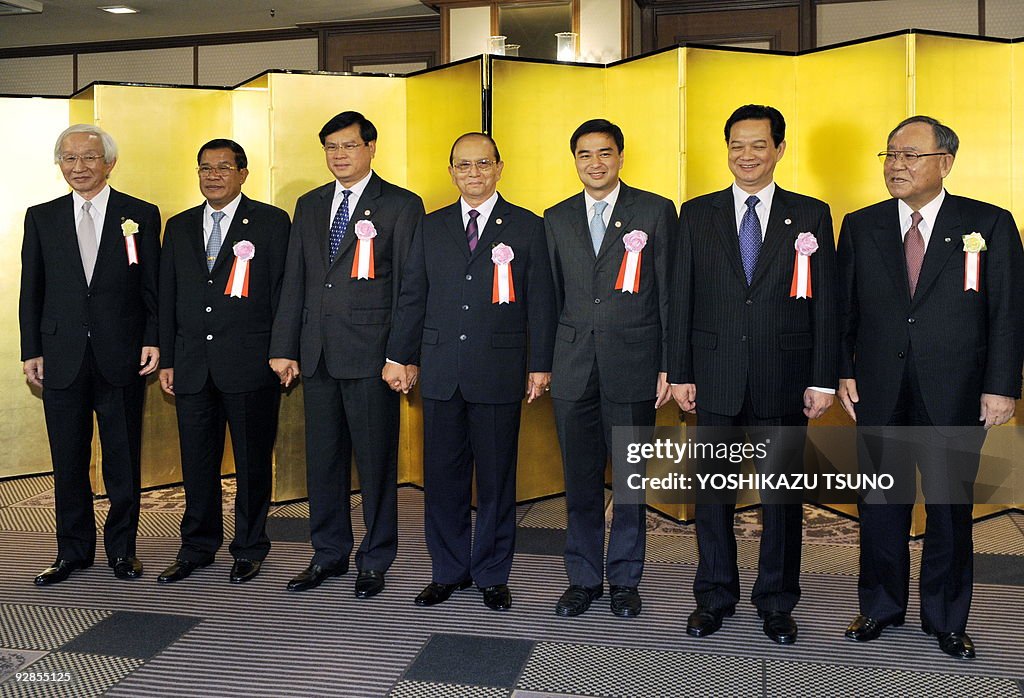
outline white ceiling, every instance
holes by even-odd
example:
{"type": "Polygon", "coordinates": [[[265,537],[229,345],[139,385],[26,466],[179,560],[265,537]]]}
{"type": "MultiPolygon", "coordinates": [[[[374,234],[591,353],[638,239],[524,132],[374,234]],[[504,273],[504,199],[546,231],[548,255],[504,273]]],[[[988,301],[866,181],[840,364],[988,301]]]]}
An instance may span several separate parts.
{"type": "Polygon", "coordinates": [[[145,38],[213,33],[293,28],[300,23],[434,14],[418,0],[42,0],[42,14],[0,16],[0,48],[145,38]],[[96,8],[123,3],[135,8],[140,13],[131,15],[114,15],[96,8]]]}

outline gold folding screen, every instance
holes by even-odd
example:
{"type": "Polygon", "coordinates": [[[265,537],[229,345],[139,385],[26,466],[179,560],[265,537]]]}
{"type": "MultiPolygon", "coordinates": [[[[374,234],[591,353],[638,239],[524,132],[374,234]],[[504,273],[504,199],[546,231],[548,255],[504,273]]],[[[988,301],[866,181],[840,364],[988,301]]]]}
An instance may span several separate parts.
{"type": "MultiPolygon", "coordinates": [[[[780,185],[829,201],[837,228],[844,214],[887,196],[877,158],[890,127],[909,114],[930,113],[956,128],[964,144],[947,184],[951,191],[1010,207],[1019,223],[1024,217],[1024,45],[910,33],[794,56],[685,47],[606,67],[539,63],[516,59],[470,60],[408,78],[271,73],[233,90],[97,85],[70,100],[0,99],[0,122],[19,135],[17,149],[27,166],[7,171],[0,209],[4,260],[0,292],[8,310],[0,349],[9,367],[5,384],[13,397],[3,406],[4,432],[17,456],[2,474],[46,471],[49,467],[39,404],[15,373],[17,364],[17,255],[24,207],[64,191],[51,158],[52,140],[66,122],[95,122],[112,132],[123,150],[112,185],[158,204],[165,218],[200,201],[193,169],[196,148],[210,137],[230,136],[242,143],[251,158],[246,193],[292,211],[297,196],[330,179],[315,133],[330,116],[344,109],[359,109],[377,124],[380,134],[374,167],[383,177],[420,193],[430,211],[457,198],[445,169],[451,140],[463,132],[482,128],[482,87],[489,90],[491,127],[506,164],[499,190],[510,200],[538,212],[580,189],[567,141],[574,128],[586,119],[603,116],[622,125],[626,139],[624,181],[680,201],[729,185],[722,124],[740,103],[770,103],[782,110],[788,121],[787,153],[775,173],[780,185]]],[[[524,408],[518,497],[540,497],[561,490],[561,467],[548,399],[524,408]]],[[[152,385],[148,396],[144,452],[146,485],[178,480],[177,439],[172,406],[152,385]]],[[[277,501],[305,496],[300,387],[284,399],[273,496],[277,501]]],[[[421,481],[420,413],[415,395],[403,400],[400,481],[421,481]]],[[[664,407],[658,423],[676,423],[678,411],[664,407]]],[[[826,422],[845,423],[844,415],[833,409],[826,422]]]]}

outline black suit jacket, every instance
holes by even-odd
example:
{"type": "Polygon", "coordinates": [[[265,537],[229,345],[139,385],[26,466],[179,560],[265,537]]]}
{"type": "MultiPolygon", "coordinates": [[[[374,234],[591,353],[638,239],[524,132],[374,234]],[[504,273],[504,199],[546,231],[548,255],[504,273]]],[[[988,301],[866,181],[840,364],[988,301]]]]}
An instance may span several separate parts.
{"type": "Polygon", "coordinates": [[[27,209],[23,244],[20,302],[21,351],[22,361],[41,356],[44,360],[44,387],[59,389],[68,387],[79,373],[88,340],[105,381],[121,387],[137,379],[142,346],[157,346],[157,292],[160,249],[160,213],[155,205],[111,189],[92,280],[87,286],[78,245],[72,194],[27,209]],[[139,263],[129,265],[121,224],[128,219],[140,225],[135,240],[139,263]]]}
{"type": "Polygon", "coordinates": [[[845,217],[839,239],[842,322],[842,377],[856,379],[860,401],[856,406],[859,424],[886,425],[896,403],[908,354],[912,354],[922,397],[930,419],[934,425],[978,425],[980,394],[987,393],[1020,398],[1024,341],[1024,254],[1019,233],[1009,212],[986,203],[947,193],[931,233],[914,298],[910,298],[897,203],[894,198],[854,212],[845,217]],[[979,232],[987,242],[987,251],[980,253],[981,274],[978,292],[964,290],[964,257],[962,235],[979,232]]]}
{"type": "Polygon", "coordinates": [[[656,399],[658,371],[667,371],[668,348],[669,266],[677,224],[674,204],[666,198],[622,184],[599,254],[594,254],[583,191],[546,210],[544,219],[557,299],[558,325],[551,393],[556,399],[577,400],[583,395],[596,357],[603,395],[616,402],[636,402],[656,399]],[[642,253],[639,291],[634,294],[614,289],[625,251],[622,238],[634,229],[648,233],[648,242],[642,253]]]}
{"type": "Polygon", "coordinates": [[[230,393],[251,391],[278,382],[268,365],[268,352],[274,313],[280,295],[289,235],[289,218],[284,210],[243,197],[224,236],[222,246],[211,273],[207,268],[203,224],[203,204],[176,215],[167,222],[161,261],[159,309],[161,368],[175,368],[174,385],[176,393],[189,394],[201,391],[209,375],[219,390],[230,393]],[[248,295],[242,298],[232,297],[226,293],[234,261],[233,246],[242,239],[252,242],[256,253],[249,263],[248,295]]]}
{"type": "Polygon", "coordinates": [[[333,181],[300,197],[297,203],[289,242],[284,285],[271,340],[270,357],[298,359],[303,375],[313,375],[322,353],[329,375],[339,379],[379,377],[385,360],[385,350],[398,293],[398,284],[414,231],[424,212],[422,200],[416,194],[384,181],[374,172],[350,216],[350,222],[334,263],[329,263],[330,210],[335,188],[333,181]],[[377,232],[373,242],[375,277],[371,279],[352,279],[351,271],[356,248],[355,223],[364,219],[372,222],[377,232]]]}
{"type": "Polygon", "coordinates": [[[834,232],[829,208],[824,202],[776,187],[764,240],[750,286],[746,282],[740,253],[732,187],[685,202],[680,211],[680,234],[673,286],[670,378],[671,383],[696,383],[698,405],[705,410],[726,416],[740,413],[748,387],[755,415],[766,419],[798,414],[803,410],[803,394],[807,387],[836,388],[838,381],[838,338],[837,289],[834,232]],[[810,257],[812,297],[807,299],[790,298],[795,256],[794,240],[802,232],[813,232],[820,248],[810,257]]]}
{"type": "Polygon", "coordinates": [[[528,210],[510,204],[499,196],[474,252],[470,255],[459,202],[425,216],[409,255],[392,336],[388,344],[388,358],[403,364],[421,365],[420,384],[423,398],[448,401],[458,388],[467,402],[494,404],[517,402],[524,396],[528,372],[551,372],[555,317],[551,277],[541,220],[528,210]],[[491,259],[491,249],[502,242],[515,252],[511,267],[516,302],[504,304],[491,302],[495,269],[491,259]]]}

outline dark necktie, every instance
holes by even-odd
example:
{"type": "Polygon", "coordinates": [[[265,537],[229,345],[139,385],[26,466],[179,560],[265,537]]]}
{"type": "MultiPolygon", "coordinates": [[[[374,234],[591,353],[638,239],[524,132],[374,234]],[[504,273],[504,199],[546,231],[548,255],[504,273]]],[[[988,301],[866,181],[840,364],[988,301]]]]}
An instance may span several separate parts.
{"type": "Polygon", "coordinates": [[[477,247],[479,236],[479,232],[477,220],[480,214],[478,210],[470,209],[468,213],[470,219],[466,228],[466,232],[467,240],[470,252],[473,253],[477,247]]]}
{"type": "Polygon", "coordinates": [[[914,211],[911,217],[911,225],[904,238],[904,246],[910,295],[913,299],[919,278],[925,252],[925,245],[923,237],[918,227],[923,218],[921,213],[914,211]]]}
{"type": "Polygon", "coordinates": [[[762,235],[760,222],[754,209],[760,200],[755,196],[749,196],[745,202],[747,208],[742,217],[739,230],[739,241],[742,260],[745,276],[749,286],[752,280],[762,242],[762,235]]]}
{"type": "Polygon", "coordinates": [[[332,222],[330,230],[330,262],[333,264],[337,254],[338,250],[346,232],[350,217],[349,206],[349,197],[352,193],[351,190],[343,190],[343,200],[336,213],[332,222]]]}
{"type": "Polygon", "coordinates": [[[211,215],[213,221],[210,238],[207,244],[207,261],[208,271],[211,273],[222,245],[222,239],[221,220],[225,217],[225,213],[221,211],[214,211],[211,215]]]}

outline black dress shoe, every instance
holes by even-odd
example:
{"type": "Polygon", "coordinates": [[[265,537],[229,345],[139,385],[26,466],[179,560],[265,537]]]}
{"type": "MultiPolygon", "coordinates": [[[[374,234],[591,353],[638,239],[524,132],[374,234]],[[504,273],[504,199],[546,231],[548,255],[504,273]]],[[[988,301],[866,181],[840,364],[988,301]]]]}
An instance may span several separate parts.
{"type": "Polygon", "coordinates": [[[733,617],[736,607],[712,608],[699,605],[690,615],[687,622],[687,634],[696,637],[705,637],[712,634],[720,629],[724,617],[733,617]]]}
{"type": "Polygon", "coordinates": [[[59,559],[34,578],[34,584],[38,586],[45,586],[55,584],[66,580],[74,570],[85,569],[92,566],[92,562],[59,559]]]}
{"type": "Polygon", "coordinates": [[[323,567],[312,562],[308,567],[287,583],[287,589],[291,591],[303,591],[315,588],[328,578],[344,575],[348,572],[348,563],[342,564],[335,567],[323,567]]]}
{"type": "Polygon", "coordinates": [[[385,573],[374,570],[361,570],[358,575],[354,589],[356,598],[365,599],[370,598],[380,593],[385,587],[385,573]]]}
{"type": "Polygon", "coordinates": [[[785,645],[795,643],[798,631],[797,625],[790,612],[782,611],[766,611],[758,609],[758,615],[763,621],[763,632],[768,638],[777,643],[785,645]]]}
{"type": "Polygon", "coordinates": [[[880,621],[870,617],[858,614],[848,627],[845,633],[845,638],[858,642],[868,642],[877,639],[885,628],[890,626],[894,627],[898,627],[903,625],[905,621],[905,616],[899,616],[889,621],[880,621]]]}
{"type": "Polygon", "coordinates": [[[571,617],[580,615],[589,609],[591,602],[602,597],[604,592],[604,585],[589,587],[581,585],[570,585],[561,596],[556,604],[555,611],[556,615],[564,617],[571,617]]]}
{"type": "Polygon", "coordinates": [[[261,561],[239,558],[233,563],[230,574],[230,581],[233,583],[243,583],[252,579],[258,574],[261,568],[261,561]]]}
{"type": "Polygon", "coordinates": [[[445,584],[434,582],[429,583],[416,598],[414,602],[419,606],[432,606],[448,600],[454,591],[467,589],[473,583],[468,579],[454,584],[445,584]]]}
{"type": "Polygon", "coordinates": [[[483,600],[485,605],[492,610],[499,611],[509,610],[512,605],[512,597],[509,587],[505,584],[499,584],[482,588],[483,600]]]}
{"type": "Polygon", "coordinates": [[[140,560],[133,556],[131,557],[117,558],[111,561],[109,565],[113,570],[115,577],[119,579],[135,579],[141,577],[143,573],[143,566],[140,560]]]}
{"type": "Polygon", "coordinates": [[[922,622],[922,629],[926,634],[936,636],[941,650],[949,656],[960,659],[972,659],[976,657],[975,647],[973,641],[966,632],[957,633],[947,632],[937,632],[926,622],[922,622]]]}
{"type": "Polygon", "coordinates": [[[610,607],[613,614],[620,617],[635,617],[639,615],[642,607],[642,602],[636,586],[630,586],[610,585],[610,607]]]}
{"type": "Polygon", "coordinates": [[[173,563],[160,574],[157,579],[157,583],[170,583],[182,580],[188,577],[197,569],[208,566],[213,560],[198,562],[187,560],[176,559],[173,563]]]}

